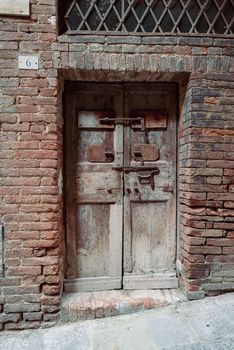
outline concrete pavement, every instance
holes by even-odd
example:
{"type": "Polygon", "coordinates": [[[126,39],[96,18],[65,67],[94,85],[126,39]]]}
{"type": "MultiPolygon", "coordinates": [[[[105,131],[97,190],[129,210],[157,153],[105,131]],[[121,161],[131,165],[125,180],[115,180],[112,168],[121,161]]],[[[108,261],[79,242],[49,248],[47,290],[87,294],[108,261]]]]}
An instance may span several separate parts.
{"type": "Polygon", "coordinates": [[[187,350],[234,350],[234,293],[228,293],[221,296],[207,298],[202,300],[185,302],[178,304],[151,310],[139,312],[134,314],[63,324],[59,325],[54,328],[15,332],[2,333],[0,336],[0,350],[7,350],[78,350],[187,350]]]}

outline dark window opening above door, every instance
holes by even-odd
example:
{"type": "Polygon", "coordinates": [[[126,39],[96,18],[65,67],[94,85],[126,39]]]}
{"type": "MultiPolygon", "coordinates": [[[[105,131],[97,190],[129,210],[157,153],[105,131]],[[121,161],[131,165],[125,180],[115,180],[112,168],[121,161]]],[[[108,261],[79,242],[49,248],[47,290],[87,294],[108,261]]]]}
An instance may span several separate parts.
{"type": "Polygon", "coordinates": [[[180,33],[197,34],[201,33],[210,34],[234,34],[234,0],[135,0],[67,0],[65,1],[60,1],[59,9],[60,29],[60,33],[67,32],[73,34],[85,33],[132,34],[143,34],[150,33],[154,34],[171,33],[180,33]]]}

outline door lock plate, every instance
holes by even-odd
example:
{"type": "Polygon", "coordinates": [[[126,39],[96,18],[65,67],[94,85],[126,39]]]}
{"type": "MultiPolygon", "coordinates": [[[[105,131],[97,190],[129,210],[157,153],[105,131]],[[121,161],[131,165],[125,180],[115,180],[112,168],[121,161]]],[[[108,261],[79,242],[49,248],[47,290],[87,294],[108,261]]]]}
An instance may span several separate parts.
{"type": "Polygon", "coordinates": [[[90,162],[100,163],[99,162],[109,163],[114,161],[114,151],[112,150],[108,150],[104,144],[92,144],[87,147],[87,160],[90,162]]]}
{"type": "Polygon", "coordinates": [[[134,159],[134,160],[143,162],[146,161],[157,161],[159,158],[159,151],[157,146],[153,144],[134,144],[133,148],[132,149],[132,155],[134,159]]]}
{"type": "Polygon", "coordinates": [[[156,171],[151,171],[151,173],[146,175],[138,175],[138,179],[140,184],[145,185],[143,184],[148,184],[150,185],[152,190],[156,189],[155,188],[154,175],[156,175],[159,173],[156,171]]]}

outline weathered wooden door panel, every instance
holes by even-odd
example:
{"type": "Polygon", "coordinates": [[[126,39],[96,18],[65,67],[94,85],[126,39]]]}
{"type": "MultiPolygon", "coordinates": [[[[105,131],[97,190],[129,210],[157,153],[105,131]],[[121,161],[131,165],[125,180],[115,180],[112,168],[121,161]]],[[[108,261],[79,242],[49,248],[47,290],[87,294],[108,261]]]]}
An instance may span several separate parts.
{"type": "Polygon", "coordinates": [[[124,267],[123,284],[124,288],[146,288],[177,287],[177,282],[175,270],[176,226],[176,106],[175,90],[173,86],[160,87],[149,85],[137,86],[128,84],[125,88],[125,116],[144,116],[144,125],[140,128],[125,126],[124,131],[125,146],[124,153],[125,166],[135,167],[141,166],[143,171],[125,173],[125,186],[124,209],[127,213],[124,225],[127,229],[124,234],[124,267]],[[137,156],[131,151],[140,145],[138,144],[154,146],[158,153],[154,161],[148,161],[146,156],[141,152],[137,156]],[[144,167],[153,169],[144,171],[144,167]]]}
{"type": "Polygon", "coordinates": [[[178,286],[175,271],[176,200],[176,90],[172,84],[134,84],[119,85],[103,84],[77,84],[72,86],[67,102],[66,152],[66,190],[67,272],[66,291],[81,291],[120,288],[170,288],[178,286]]]}
{"type": "Polygon", "coordinates": [[[121,130],[100,122],[101,119],[107,117],[114,118],[119,115],[119,110],[122,104],[122,89],[110,85],[108,89],[96,84],[91,85],[77,85],[77,90],[73,91],[73,100],[75,117],[72,118],[71,129],[76,129],[74,140],[74,149],[67,159],[67,166],[71,167],[70,158],[75,164],[73,168],[73,181],[69,182],[67,177],[67,190],[74,193],[70,205],[73,209],[71,213],[67,210],[68,223],[67,227],[68,243],[75,246],[72,256],[68,250],[68,263],[67,276],[68,280],[65,286],[65,290],[76,290],[81,291],[120,288],[122,281],[122,186],[121,174],[111,169],[117,160],[122,161],[123,154],[121,152],[122,147],[121,130]],[[69,218],[75,227],[69,228],[69,218]],[[68,234],[71,229],[75,230],[75,234],[68,234]]]}
{"type": "Polygon", "coordinates": [[[77,274],[79,277],[83,277],[104,276],[109,274],[109,237],[110,205],[100,204],[96,204],[90,205],[90,203],[78,204],[77,225],[79,235],[77,235],[77,274]]]}

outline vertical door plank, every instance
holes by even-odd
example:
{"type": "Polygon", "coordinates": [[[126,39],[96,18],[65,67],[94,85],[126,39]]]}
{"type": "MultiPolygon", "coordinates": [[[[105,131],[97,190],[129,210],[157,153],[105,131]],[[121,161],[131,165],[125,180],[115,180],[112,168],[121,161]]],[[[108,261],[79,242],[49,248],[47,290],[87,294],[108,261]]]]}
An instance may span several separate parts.
{"type": "MultiPolygon", "coordinates": [[[[131,206],[130,195],[129,190],[133,190],[128,177],[124,172],[123,176],[124,182],[124,247],[123,268],[125,272],[132,272],[132,221],[131,206]]],[[[124,166],[130,165],[131,139],[131,130],[129,126],[125,124],[124,129],[124,166]]],[[[128,89],[124,89],[124,117],[127,118],[129,117],[129,105],[128,107],[129,98],[128,89]]]]}
{"type": "MultiPolygon", "coordinates": [[[[71,220],[68,213],[68,230],[67,234],[68,250],[68,265],[71,259],[70,254],[71,247],[69,241],[74,241],[72,255],[75,249],[76,258],[74,262],[72,274],[68,274],[68,278],[66,290],[72,290],[87,291],[120,288],[122,280],[122,217],[123,211],[122,198],[123,186],[121,173],[111,169],[115,165],[122,165],[123,159],[123,127],[119,125],[115,127],[103,126],[93,119],[108,111],[118,118],[122,117],[122,108],[123,100],[122,87],[104,84],[81,84],[73,84],[75,106],[70,113],[69,117],[73,120],[73,125],[76,130],[70,140],[74,144],[69,146],[73,155],[70,158],[72,165],[67,162],[68,172],[71,175],[75,173],[75,177],[70,184],[70,189],[74,192],[72,213],[75,213],[75,222],[73,221],[75,227],[69,226],[71,220]],[[95,157],[89,160],[87,156],[90,145],[101,145],[102,149],[114,152],[114,159],[109,161],[104,160],[95,162],[95,157]],[[83,123],[78,120],[81,114],[83,123]],[[83,118],[92,118],[91,122],[83,118]]],[[[68,203],[72,202],[69,195],[68,203]]]]}
{"type": "Polygon", "coordinates": [[[166,110],[168,115],[167,128],[149,128],[146,136],[143,131],[136,128],[126,127],[124,140],[125,152],[125,165],[135,167],[144,166],[159,167],[159,174],[154,175],[154,187],[146,181],[141,182],[140,177],[146,175],[150,175],[150,171],[142,172],[130,172],[125,175],[125,186],[129,190],[127,195],[125,189],[124,210],[124,288],[162,288],[165,280],[165,288],[168,286],[175,287],[177,283],[175,268],[176,238],[176,101],[175,86],[159,84],[129,84],[125,90],[125,116],[134,115],[133,111],[142,110],[149,111],[166,110]],[[159,149],[159,159],[155,161],[145,161],[142,165],[141,161],[133,158],[131,148],[136,144],[146,144],[148,141],[159,149]]]}
{"type": "Polygon", "coordinates": [[[76,115],[76,110],[75,106],[74,95],[71,90],[69,90],[66,97],[65,113],[66,117],[65,124],[65,182],[66,204],[65,208],[66,222],[66,258],[67,262],[66,277],[69,278],[76,278],[76,264],[77,266],[76,257],[76,233],[77,229],[76,224],[76,159],[76,148],[75,148],[77,140],[76,115]]]}
{"type": "Polygon", "coordinates": [[[122,233],[121,236],[119,231],[121,227],[121,232],[122,230],[122,216],[123,218],[122,204],[115,204],[110,206],[110,217],[109,228],[110,232],[109,245],[109,250],[110,254],[109,259],[109,266],[110,276],[113,277],[118,277],[122,280],[122,233]]]}

